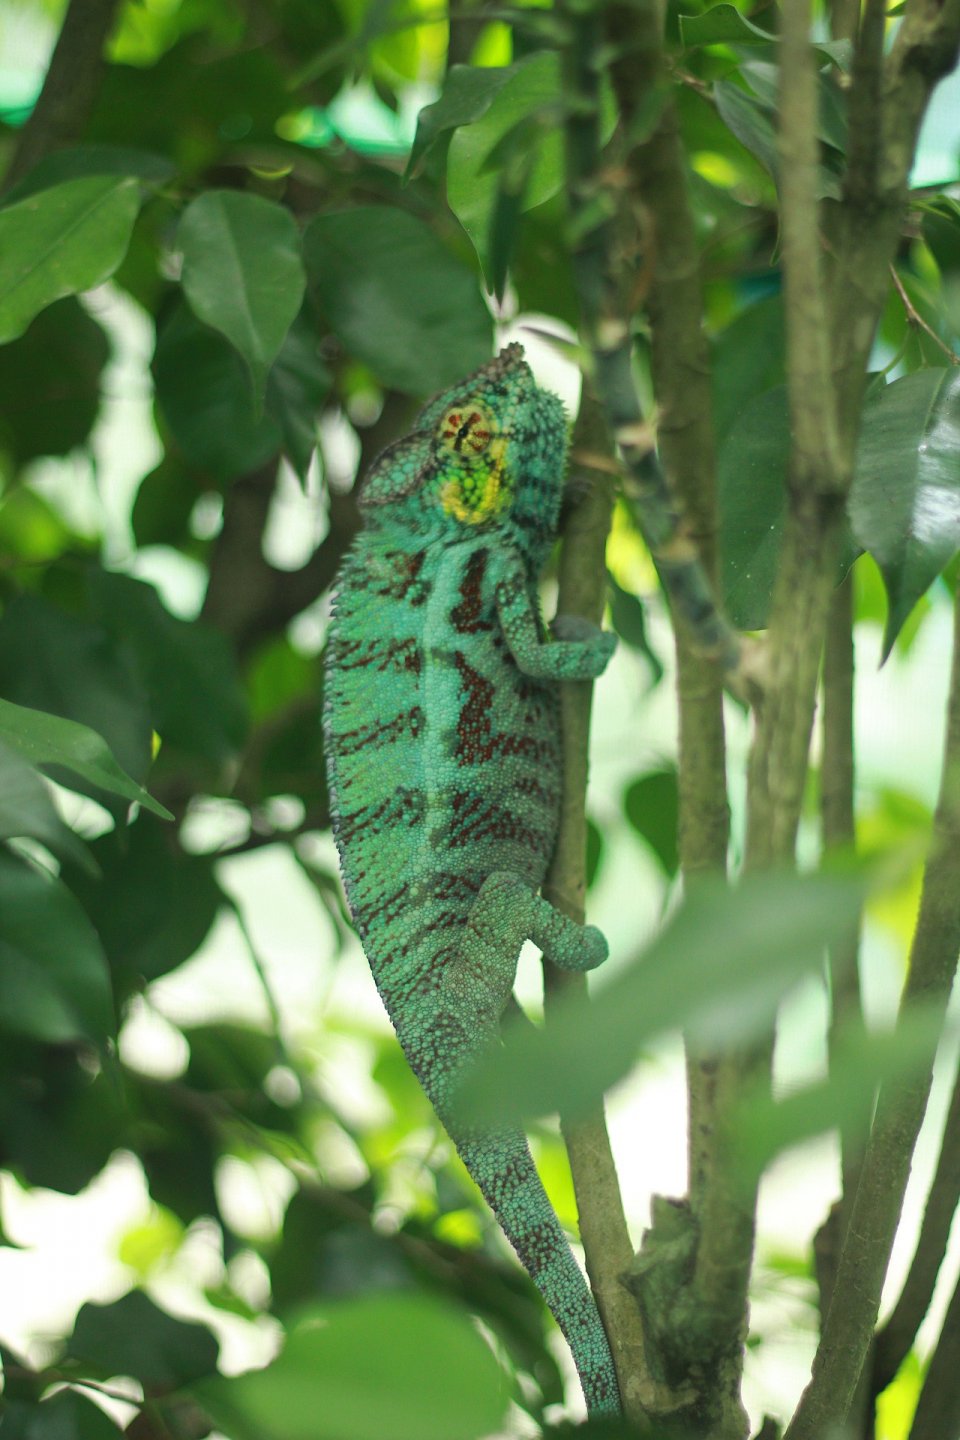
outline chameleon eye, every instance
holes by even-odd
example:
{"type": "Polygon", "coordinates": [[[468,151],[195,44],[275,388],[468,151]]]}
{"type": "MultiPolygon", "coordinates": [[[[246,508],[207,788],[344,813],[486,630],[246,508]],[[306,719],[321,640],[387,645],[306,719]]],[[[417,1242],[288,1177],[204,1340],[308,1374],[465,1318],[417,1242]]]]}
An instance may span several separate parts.
{"type": "Polygon", "coordinates": [[[441,444],[446,448],[466,458],[479,455],[487,450],[496,433],[496,423],[487,408],[479,404],[468,404],[458,407],[452,407],[446,411],[439,425],[438,434],[441,444]]]}

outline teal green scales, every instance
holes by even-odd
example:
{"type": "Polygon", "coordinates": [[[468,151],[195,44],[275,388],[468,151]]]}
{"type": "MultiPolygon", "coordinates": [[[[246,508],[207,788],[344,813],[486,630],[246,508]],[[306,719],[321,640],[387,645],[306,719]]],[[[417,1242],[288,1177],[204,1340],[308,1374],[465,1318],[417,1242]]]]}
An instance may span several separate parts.
{"type": "Polygon", "coordinates": [[[539,615],[537,582],[557,532],[566,456],[566,421],[560,401],[536,386],[520,347],[512,344],[480,371],[427,404],[411,431],[378,458],[359,493],[364,526],[339,572],[327,651],[325,730],[334,825],[347,897],[379,990],[408,1059],[526,1270],[535,1281],[571,1347],[591,1414],[619,1413],[617,1383],[607,1339],[594,1301],[539,1180],[521,1130],[479,1129],[458,1119],[450,1100],[465,1066],[498,1040],[500,1019],[512,990],[520,947],[531,938],[556,965],[573,970],[593,969],[608,953],[601,933],[563,917],[538,895],[554,845],[561,801],[557,681],[594,678],[604,671],[615,637],[574,621],[559,629],[568,639],[546,640],[539,615]]]}

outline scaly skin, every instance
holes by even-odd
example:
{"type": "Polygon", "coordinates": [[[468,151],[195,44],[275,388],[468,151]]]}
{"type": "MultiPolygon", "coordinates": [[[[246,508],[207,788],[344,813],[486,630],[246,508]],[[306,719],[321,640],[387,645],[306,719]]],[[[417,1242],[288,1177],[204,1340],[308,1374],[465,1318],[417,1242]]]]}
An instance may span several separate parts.
{"type": "Polygon", "coordinates": [[[583,638],[546,642],[538,611],[537,580],[556,534],[565,467],[566,423],[559,400],[537,388],[519,346],[511,345],[479,372],[427,404],[410,435],[390,447],[374,465],[359,496],[365,524],[339,572],[327,652],[325,728],[330,794],[346,895],[375,979],[404,1051],[469,1170],[570,1344],[591,1414],[619,1414],[619,1395],[610,1350],[595,1303],[541,1185],[521,1130],[481,1130],[459,1121],[450,1099],[465,1065],[496,1041],[523,942],[531,938],[555,964],[575,971],[593,968],[607,956],[603,936],[560,915],[538,894],[555,842],[561,800],[557,681],[594,678],[604,670],[615,639],[590,627],[583,638]]]}

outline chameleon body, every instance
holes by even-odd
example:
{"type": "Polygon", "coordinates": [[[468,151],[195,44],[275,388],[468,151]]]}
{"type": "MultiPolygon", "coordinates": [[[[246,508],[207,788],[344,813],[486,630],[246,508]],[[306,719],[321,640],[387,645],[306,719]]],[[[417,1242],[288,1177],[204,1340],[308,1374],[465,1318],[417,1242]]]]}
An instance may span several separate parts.
{"type": "Polygon", "coordinates": [[[451,1098],[465,1066],[498,1040],[501,1015],[512,991],[520,946],[531,938],[555,964],[574,970],[593,969],[608,953],[601,932],[563,917],[538,895],[555,841],[561,798],[557,681],[593,678],[603,671],[616,641],[591,626],[568,626],[574,639],[545,640],[535,586],[557,531],[565,465],[566,423],[560,400],[537,387],[519,346],[511,345],[482,369],[423,408],[411,433],[383,452],[360,490],[364,526],[345,559],[337,582],[328,644],[324,712],[330,795],[346,896],[381,995],[406,1055],[478,1186],[569,1342],[591,1414],[619,1414],[617,1379],[597,1307],[543,1189],[520,1129],[479,1129],[458,1120],[451,1098]]]}

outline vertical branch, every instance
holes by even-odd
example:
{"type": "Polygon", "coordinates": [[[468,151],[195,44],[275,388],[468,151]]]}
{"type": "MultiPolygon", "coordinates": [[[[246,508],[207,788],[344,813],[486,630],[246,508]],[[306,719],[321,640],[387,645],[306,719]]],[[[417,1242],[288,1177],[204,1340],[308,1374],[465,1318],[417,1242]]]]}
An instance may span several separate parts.
{"type": "MultiPolygon", "coordinates": [[[[809,1383],[784,1440],[818,1440],[847,1414],[872,1339],[884,1279],[902,1207],[913,1151],[926,1108],[932,1077],[932,1054],[927,1068],[910,1079],[882,1086],[839,1264],[837,1278],[809,1383]]],[[[918,1006],[945,1015],[960,950],[960,596],[955,607],[954,645],[942,779],[900,1013],[918,1006]]]]}
{"type": "Polygon", "coordinates": [[[7,190],[47,155],[78,140],[92,112],[102,78],[104,48],[119,0],[70,0],[39,99],[21,132],[2,187],[7,190]]]}
{"type": "MultiPolygon", "coordinates": [[[[639,1419],[646,1417],[642,1397],[647,1369],[640,1315],[619,1278],[631,1263],[633,1251],[626,1223],[612,1151],[601,1104],[596,1113],[575,1123],[560,1119],[571,1168],[587,1268],[611,1345],[625,1413],[639,1419]]],[[[600,621],[605,595],[605,547],[614,497],[610,473],[590,468],[590,458],[610,451],[603,415],[585,385],[573,440],[573,489],[580,471],[586,494],[568,518],[561,555],[558,613],[600,621]]],[[[546,898],[563,913],[582,923],[584,917],[586,824],[584,807],[592,685],[586,682],[561,686],[563,750],[562,812],[556,849],[542,890],[546,898]]],[[[572,988],[586,989],[585,976],[545,966],[545,1012],[548,1026],[560,995],[572,988]]]]}
{"type": "Polygon", "coordinates": [[[960,1282],[958,1282],[948,1307],[940,1336],[926,1375],[908,1440],[941,1440],[960,1433],[960,1367],[956,1361],[960,1350],[960,1282]]]}

